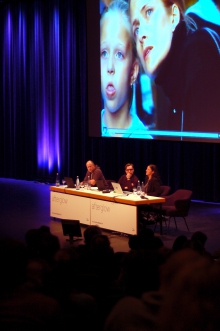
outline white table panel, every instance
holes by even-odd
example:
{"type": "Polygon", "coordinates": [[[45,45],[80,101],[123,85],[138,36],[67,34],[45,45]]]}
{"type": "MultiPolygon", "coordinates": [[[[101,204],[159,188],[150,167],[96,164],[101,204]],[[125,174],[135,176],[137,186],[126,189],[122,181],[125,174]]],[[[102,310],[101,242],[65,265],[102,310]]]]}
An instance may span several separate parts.
{"type": "Polygon", "coordinates": [[[51,191],[50,198],[50,216],[52,217],[64,219],[69,219],[78,220],[83,224],[89,225],[91,224],[90,215],[90,198],[87,198],[73,195],[60,193],[51,191]]]}
{"type": "Polygon", "coordinates": [[[95,199],[91,199],[91,225],[97,225],[105,229],[112,230],[129,234],[137,234],[137,207],[118,203],[95,199]]]}

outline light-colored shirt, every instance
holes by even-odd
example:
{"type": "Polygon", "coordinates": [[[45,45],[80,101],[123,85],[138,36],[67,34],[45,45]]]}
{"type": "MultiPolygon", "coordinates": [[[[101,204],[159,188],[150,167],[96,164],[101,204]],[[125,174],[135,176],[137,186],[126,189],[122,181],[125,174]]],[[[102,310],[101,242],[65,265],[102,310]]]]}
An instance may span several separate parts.
{"type": "Polygon", "coordinates": [[[137,138],[152,139],[152,136],[148,134],[147,129],[145,126],[136,114],[131,115],[132,119],[130,126],[127,128],[122,129],[114,128],[108,128],[104,121],[104,115],[105,109],[103,109],[101,113],[101,135],[104,137],[112,137],[133,138],[137,138]]]}

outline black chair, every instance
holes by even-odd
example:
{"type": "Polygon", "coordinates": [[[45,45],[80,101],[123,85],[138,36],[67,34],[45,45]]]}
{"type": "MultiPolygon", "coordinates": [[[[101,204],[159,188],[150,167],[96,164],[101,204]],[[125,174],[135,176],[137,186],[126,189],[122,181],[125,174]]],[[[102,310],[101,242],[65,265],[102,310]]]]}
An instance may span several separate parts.
{"type": "MultiPolygon", "coordinates": [[[[155,225],[154,231],[155,231],[157,223],[158,221],[159,223],[160,211],[160,206],[159,208],[157,204],[155,204],[152,209],[147,211],[148,212],[143,213],[143,222],[145,225],[145,227],[156,224],[155,225]]],[[[162,185],[161,187],[160,185],[161,191],[161,192],[160,196],[163,197],[168,195],[171,189],[171,187],[170,186],[162,185]]],[[[166,219],[164,219],[165,223],[166,226],[166,219]]]]}
{"type": "Polygon", "coordinates": [[[162,219],[164,218],[168,220],[168,231],[169,229],[170,224],[170,220],[173,216],[175,224],[177,230],[177,226],[176,219],[178,217],[182,217],[184,220],[188,231],[190,230],[186,221],[186,218],[188,215],[189,210],[191,202],[192,192],[191,190],[181,189],[177,189],[173,194],[166,196],[165,197],[165,201],[162,206],[162,219]]]}
{"type": "Polygon", "coordinates": [[[160,185],[161,191],[161,197],[163,197],[169,195],[171,188],[172,187],[168,186],[162,185],[161,187],[160,185]]]}

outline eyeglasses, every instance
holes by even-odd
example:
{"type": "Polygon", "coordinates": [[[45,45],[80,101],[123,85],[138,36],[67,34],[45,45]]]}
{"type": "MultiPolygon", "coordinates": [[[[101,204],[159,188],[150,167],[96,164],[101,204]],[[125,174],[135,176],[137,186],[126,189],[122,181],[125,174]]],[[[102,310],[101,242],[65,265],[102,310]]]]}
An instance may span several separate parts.
{"type": "Polygon", "coordinates": [[[133,171],[135,169],[129,168],[127,168],[126,171],[133,171]]]}

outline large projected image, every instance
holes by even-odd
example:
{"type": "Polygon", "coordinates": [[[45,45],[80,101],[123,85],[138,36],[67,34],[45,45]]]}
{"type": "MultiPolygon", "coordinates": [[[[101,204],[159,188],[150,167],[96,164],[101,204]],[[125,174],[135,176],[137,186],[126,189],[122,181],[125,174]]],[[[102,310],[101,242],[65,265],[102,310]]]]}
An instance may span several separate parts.
{"type": "MultiPolygon", "coordinates": [[[[164,139],[220,142],[220,6],[217,0],[198,0],[189,6],[187,1],[174,0],[173,2],[165,0],[99,0],[100,72],[100,90],[97,94],[101,100],[99,118],[96,122],[96,128],[89,130],[91,136],[152,139],[164,139]]],[[[95,111],[89,104],[89,111],[95,111]]],[[[91,121],[89,125],[95,125],[91,121]]]]}

